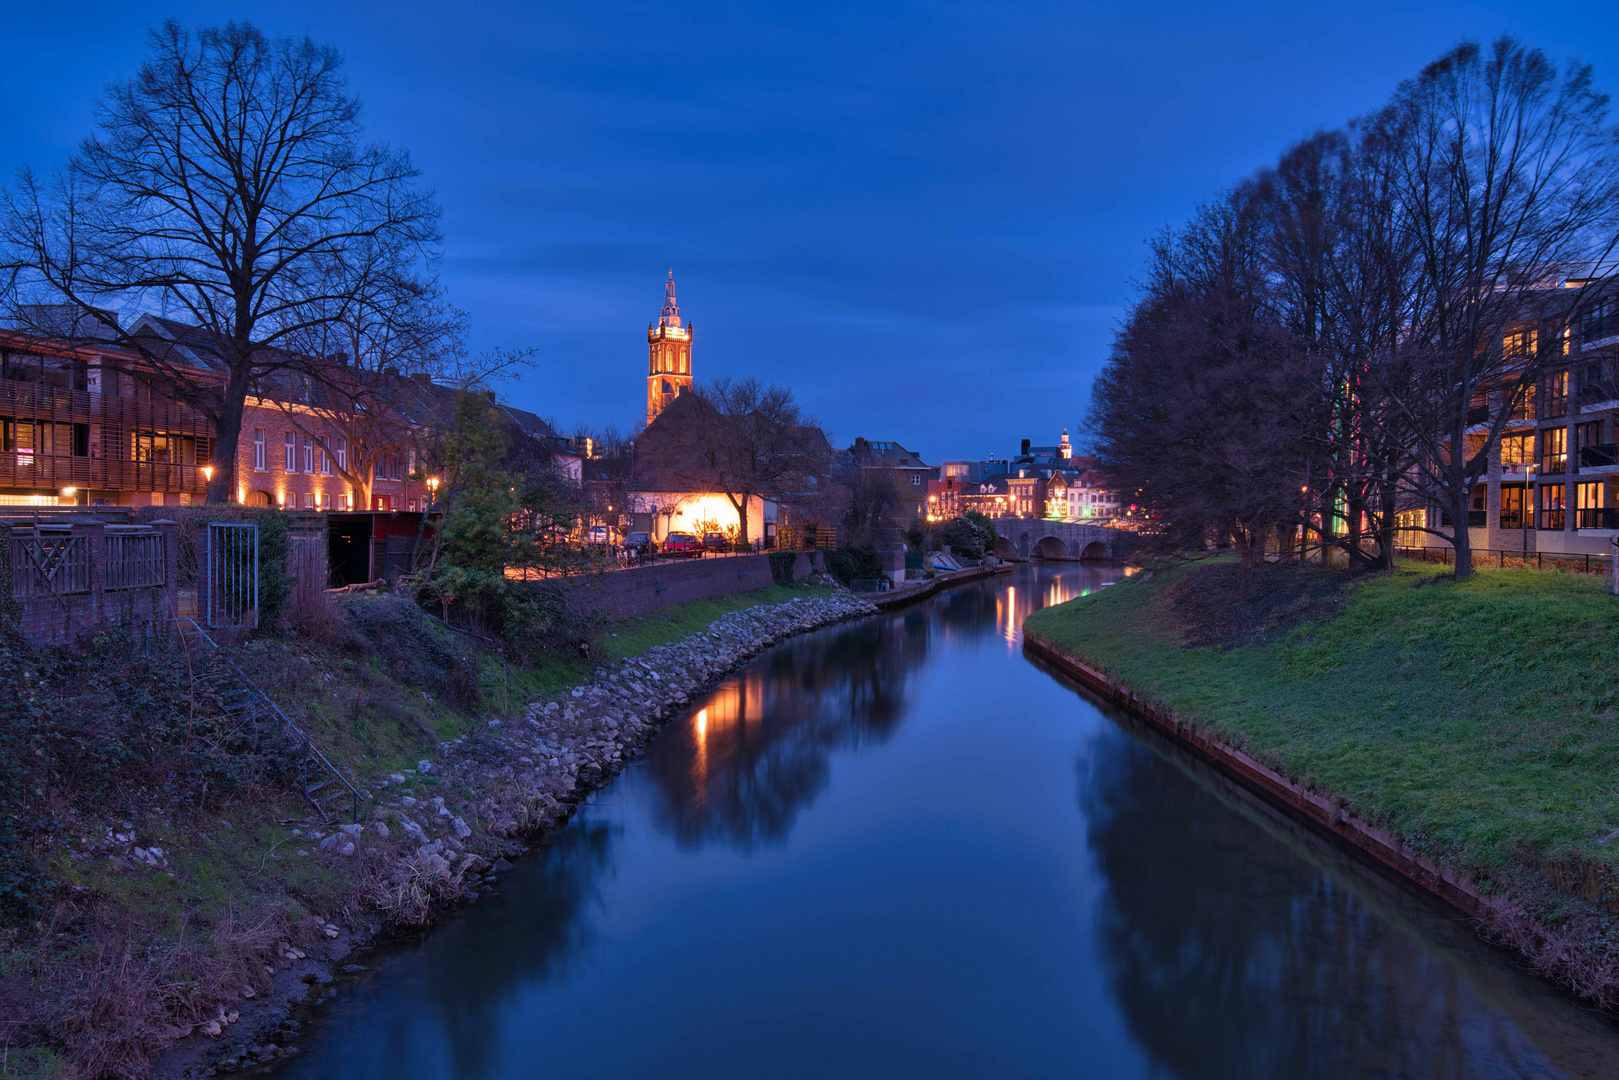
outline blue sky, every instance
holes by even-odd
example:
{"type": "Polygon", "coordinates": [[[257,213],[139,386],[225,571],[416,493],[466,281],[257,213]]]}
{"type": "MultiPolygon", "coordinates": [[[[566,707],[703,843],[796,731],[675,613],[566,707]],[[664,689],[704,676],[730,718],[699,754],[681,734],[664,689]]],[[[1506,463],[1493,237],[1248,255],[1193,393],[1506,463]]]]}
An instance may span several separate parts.
{"type": "Polygon", "coordinates": [[[1006,453],[1021,436],[1048,443],[1064,425],[1077,429],[1150,234],[1275,157],[1289,142],[1380,104],[1397,82],[1458,41],[1512,32],[1561,59],[1576,55],[1594,64],[1600,85],[1619,91],[1619,3],[881,3],[330,3],[86,3],[6,5],[0,13],[9,76],[0,85],[0,173],[56,166],[90,128],[92,99],[106,82],[133,72],[146,52],[145,30],[170,15],[197,25],[245,16],[272,33],[307,33],[344,51],[373,136],[409,149],[445,207],[443,277],[455,302],[472,313],[474,346],[537,347],[541,366],[508,392],[516,403],[573,424],[633,426],[644,407],[645,325],[658,314],[665,270],[674,267],[684,313],[695,322],[697,377],[750,374],[789,385],[838,440],[894,438],[930,460],[1006,453]]]}

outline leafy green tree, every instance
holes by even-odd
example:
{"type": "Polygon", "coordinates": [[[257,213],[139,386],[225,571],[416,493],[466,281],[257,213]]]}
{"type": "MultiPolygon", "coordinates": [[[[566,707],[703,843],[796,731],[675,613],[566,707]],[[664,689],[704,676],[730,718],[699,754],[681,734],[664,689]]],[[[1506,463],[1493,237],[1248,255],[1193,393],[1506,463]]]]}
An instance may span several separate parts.
{"type": "Polygon", "coordinates": [[[444,483],[439,495],[444,514],[427,548],[420,589],[422,599],[438,605],[443,616],[524,646],[561,640],[580,642],[587,638],[590,618],[559,578],[600,569],[591,554],[568,540],[582,513],[581,496],[569,480],[513,442],[524,437],[504,419],[488,394],[468,391],[457,395],[442,445],[444,483]]]}

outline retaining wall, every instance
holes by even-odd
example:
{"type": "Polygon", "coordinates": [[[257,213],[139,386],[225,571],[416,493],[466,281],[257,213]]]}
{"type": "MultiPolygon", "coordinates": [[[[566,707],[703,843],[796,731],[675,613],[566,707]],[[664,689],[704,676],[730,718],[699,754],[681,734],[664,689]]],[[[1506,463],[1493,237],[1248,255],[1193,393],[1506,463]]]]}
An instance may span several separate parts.
{"type": "MultiPolygon", "coordinates": [[[[765,587],[773,584],[768,554],[696,559],[683,562],[667,562],[606,572],[600,577],[578,587],[581,596],[595,607],[617,618],[643,615],[682,601],[694,600],[765,587]]],[[[808,574],[808,557],[800,553],[799,562],[803,563],[803,574],[795,573],[795,579],[808,574]]]]}
{"type": "Polygon", "coordinates": [[[1311,791],[1195,724],[1143,700],[1129,688],[1025,630],[1024,650],[1193,751],[1196,755],[1310,825],[1333,836],[1473,918],[1488,922],[1495,913],[1475,881],[1410,850],[1400,837],[1345,810],[1340,802],[1311,791]]]}

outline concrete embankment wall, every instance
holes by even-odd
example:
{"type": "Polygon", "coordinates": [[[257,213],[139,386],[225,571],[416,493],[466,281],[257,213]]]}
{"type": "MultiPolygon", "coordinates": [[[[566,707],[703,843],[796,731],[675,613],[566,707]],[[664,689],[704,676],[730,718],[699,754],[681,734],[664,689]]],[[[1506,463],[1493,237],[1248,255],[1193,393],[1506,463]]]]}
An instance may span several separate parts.
{"type": "Polygon", "coordinates": [[[1399,837],[1346,811],[1339,802],[1311,791],[1194,724],[1141,699],[1132,690],[1025,630],[1024,645],[1026,652],[1055,668],[1104,699],[1119,706],[1272,802],[1318,829],[1332,835],[1472,917],[1489,923],[1495,914],[1491,901],[1482,895],[1475,882],[1409,850],[1399,837]]]}
{"type": "MultiPolygon", "coordinates": [[[[696,600],[769,586],[773,581],[768,554],[757,554],[661,563],[610,571],[579,587],[580,594],[595,607],[618,619],[647,614],[681,601],[696,600]]],[[[800,552],[795,560],[794,579],[800,580],[811,572],[811,556],[800,552]]]]}

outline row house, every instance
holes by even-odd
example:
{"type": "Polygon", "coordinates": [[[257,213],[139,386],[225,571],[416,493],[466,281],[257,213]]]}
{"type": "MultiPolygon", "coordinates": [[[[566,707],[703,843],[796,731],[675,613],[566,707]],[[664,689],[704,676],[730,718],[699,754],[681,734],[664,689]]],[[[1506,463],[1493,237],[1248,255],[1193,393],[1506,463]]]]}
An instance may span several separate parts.
{"type": "Polygon", "coordinates": [[[1053,519],[1075,522],[1080,522],[1116,519],[1120,515],[1121,504],[1118,492],[1111,487],[1110,479],[1093,465],[1081,468],[1055,470],[1047,486],[1046,516],[1053,519]]]}
{"type": "Polygon", "coordinates": [[[938,469],[925,463],[917,453],[891,440],[870,440],[858,436],[847,450],[855,467],[864,470],[880,470],[892,477],[900,494],[899,504],[894,515],[897,523],[926,519],[929,481],[938,478],[938,469]]]}
{"type": "MultiPolygon", "coordinates": [[[[158,506],[203,503],[213,468],[215,426],[209,417],[160,389],[164,381],[140,351],[108,345],[63,342],[36,334],[0,330],[0,506],[158,506]]],[[[390,375],[389,419],[357,428],[343,423],[343,411],[328,407],[320,387],[308,379],[282,378],[272,393],[246,399],[235,463],[235,498],[244,505],[321,511],[426,512],[433,497],[422,440],[457,392],[421,375],[390,375]]],[[[170,320],[142,315],[126,332],[173,370],[202,385],[223,383],[226,368],[208,331],[170,320]]],[[[516,435],[577,483],[580,456],[536,415],[498,403],[497,409],[516,435]]]]}
{"type": "Polygon", "coordinates": [[[1013,517],[1010,506],[1009,478],[1007,474],[998,474],[984,479],[972,488],[963,492],[960,497],[962,512],[977,512],[991,518],[1013,517]]]}
{"type": "Polygon", "coordinates": [[[1049,470],[1020,467],[1006,478],[1008,494],[1009,516],[1026,519],[1042,518],[1046,516],[1046,499],[1050,474],[1049,470]]]}

